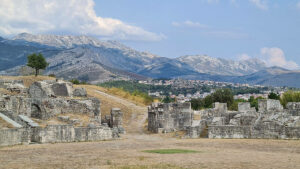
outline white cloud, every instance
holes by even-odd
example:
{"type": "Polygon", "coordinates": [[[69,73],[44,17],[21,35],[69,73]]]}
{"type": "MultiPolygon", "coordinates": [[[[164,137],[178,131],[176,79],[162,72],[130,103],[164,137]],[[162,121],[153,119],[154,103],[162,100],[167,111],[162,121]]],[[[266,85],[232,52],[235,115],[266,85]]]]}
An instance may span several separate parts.
{"type": "Polygon", "coordinates": [[[13,35],[24,32],[33,33],[51,33],[80,34],[96,36],[114,39],[131,40],[158,41],[166,37],[162,34],[158,34],[147,31],[142,28],[128,24],[116,19],[97,16],[94,10],[94,0],[54,0],[50,1],[46,0],[0,0],[0,34],[5,35],[13,35]]]}
{"type": "Polygon", "coordinates": [[[299,10],[300,8],[300,1],[299,1],[296,6],[299,10]]]}
{"type": "Polygon", "coordinates": [[[172,22],[172,25],[177,27],[184,26],[182,27],[187,27],[202,28],[209,28],[209,26],[204,24],[200,24],[199,22],[195,22],[188,20],[187,20],[183,22],[172,22]]]}
{"type": "Polygon", "coordinates": [[[260,53],[261,53],[262,58],[268,67],[269,66],[277,66],[289,69],[298,69],[299,67],[299,66],[296,62],[288,60],[287,61],[284,53],[282,49],[274,47],[273,48],[269,48],[265,47],[266,48],[262,48],[260,53]]]}
{"type": "Polygon", "coordinates": [[[267,0],[249,0],[250,2],[254,4],[254,5],[260,9],[264,10],[268,10],[267,0]]]}

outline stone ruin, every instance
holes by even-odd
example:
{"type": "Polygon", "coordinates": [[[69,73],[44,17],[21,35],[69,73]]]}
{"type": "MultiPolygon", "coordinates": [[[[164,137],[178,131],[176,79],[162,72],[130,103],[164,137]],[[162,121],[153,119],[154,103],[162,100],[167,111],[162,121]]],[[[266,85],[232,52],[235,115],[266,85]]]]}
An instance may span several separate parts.
{"type": "Polygon", "coordinates": [[[60,80],[49,80],[34,82],[28,89],[23,85],[23,81],[19,80],[10,80],[0,79],[0,89],[7,91],[4,93],[0,91],[0,118],[11,126],[10,128],[0,128],[0,146],[12,145],[33,142],[37,143],[60,142],[89,141],[113,139],[119,137],[119,133],[126,133],[122,125],[122,118],[123,114],[120,110],[116,108],[111,111],[110,126],[106,125],[105,119],[101,120],[100,101],[96,98],[87,97],[87,91],[83,88],[74,88],[71,83],[60,80]],[[89,117],[87,125],[82,123],[81,119],[75,119],[68,116],[65,114],[84,115],[89,117]],[[41,126],[38,122],[45,121],[55,119],[60,123],[45,126],[41,126]]]}
{"type": "Polygon", "coordinates": [[[269,99],[267,100],[259,100],[259,106],[258,111],[253,107],[251,107],[249,102],[239,103],[238,107],[238,111],[227,111],[227,103],[214,103],[213,108],[204,110],[197,112],[201,116],[200,120],[193,120],[194,113],[191,109],[190,103],[177,103],[163,104],[159,103],[153,104],[148,108],[148,130],[156,133],[163,132],[169,132],[181,130],[186,132],[186,138],[198,138],[202,137],[207,138],[257,138],[280,139],[300,139],[300,103],[288,103],[285,110],[278,100],[273,100],[269,99]]]}
{"type": "Polygon", "coordinates": [[[159,103],[153,103],[152,105],[148,107],[148,130],[157,133],[162,133],[184,130],[186,126],[191,126],[193,117],[193,114],[191,110],[191,104],[189,103],[169,103],[165,104],[159,103]]]}

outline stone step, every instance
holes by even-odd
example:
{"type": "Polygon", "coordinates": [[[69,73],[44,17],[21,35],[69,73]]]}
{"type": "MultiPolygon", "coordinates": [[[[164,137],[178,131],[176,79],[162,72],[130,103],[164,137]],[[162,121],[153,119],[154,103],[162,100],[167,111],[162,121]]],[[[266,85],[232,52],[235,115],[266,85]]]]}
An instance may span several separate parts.
{"type": "Polygon", "coordinates": [[[19,115],[20,119],[26,122],[29,126],[34,127],[39,127],[39,125],[27,116],[23,115],[19,115]]]}
{"type": "Polygon", "coordinates": [[[14,121],[5,115],[1,113],[0,112],[0,117],[4,120],[12,125],[14,126],[12,127],[21,128],[23,128],[21,127],[23,126],[18,123],[14,121]]]}

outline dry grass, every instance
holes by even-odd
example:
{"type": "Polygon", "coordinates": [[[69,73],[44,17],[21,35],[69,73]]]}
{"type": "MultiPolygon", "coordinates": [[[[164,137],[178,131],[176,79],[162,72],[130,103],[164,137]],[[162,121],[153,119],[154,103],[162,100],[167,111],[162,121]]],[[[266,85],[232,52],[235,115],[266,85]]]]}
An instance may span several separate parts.
{"type": "Polygon", "coordinates": [[[109,115],[112,108],[120,108],[121,110],[124,114],[124,120],[125,122],[129,120],[130,119],[132,115],[132,111],[128,106],[117,102],[100,94],[95,92],[95,90],[101,91],[107,93],[109,93],[107,89],[98,86],[90,85],[77,85],[74,87],[82,87],[86,89],[87,90],[87,94],[90,96],[98,98],[101,102],[101,113],[102,119],[105,115],[109,115]]]}
{"type": "Polygon", "coordinates": [[[36,76],[38,77],[32,76],[0,76],[0,79],[18,80],[23,80],[25,88],[26,87],[28,87],[33,83],[37,81],[48,80],[55,80],[55,78],[47,76],[36,76]]]}
{"type": "Polygon", "coordinates": [[[218,169],[259,169],[282,168],[289,169],[300,168],[300,142],[295,140],[287,140],[231,139],[185,139],[163,138],[153,135],[126,135],[124,139],[108,141],[77,143],[63,143],[35,145],[27,145],[8,147],[4,147],[0,149],[0,168],[10,168],[15,169],[20,168],[24,169],[29,168],[34,169],[41,168],[50,169],[55,168],[78,169],[92,168],[123,169],[131,168],[136,169],[160,168],[164,169],[171,168],[186,168],[197,169],[201,168],[218,169]],[[151,150],[154,149],[184,149],[198,151],[202,153],[175,154],[165,154],[145,153],[144,150],[151,150]]]}
{"type": "Polygon", "coordinates": [[[87,126],[89,124],[90,120],[90,116],[85,114],[76,114],[69,113],[65,114],[60,114],[54,117],[47,120],[42,120],[34,118],[31,119],[38,123],[41,127],[46,127],[48,125],[55,125],[62,124],[60,125],[67,124],[68,124],[68,122],[64,122],[59,120],[58,117],[59,116],[69,116],[71,120],[72,119],[79,119],[80,121],[80,123],[74,125],[78,127],[79,126],[87,126]]]}
{"type": "Polygon", "coordinates": [[[2,88],[0,88],[0,96],[2,94],[3,96],[3,94],[7,95],[11,95],[15,94],[11,92],[6,89],[2,88]]]}
{"type": "Polygon", "coordinates": [[[0,129],[3,128],[13,128],[13,125],[9,123],[8,123],[0,117],[0,129]]]}
{"type": "Polygon", "coordinates": [[[77,85],[74,87],[82,87],[97,90],[113,95],[127,100],[141,106],[146,106],[144,98],[140,96],[135,96],[130,94],[130,93],[118,88],[106,88],[94,85],[77,85]]]}

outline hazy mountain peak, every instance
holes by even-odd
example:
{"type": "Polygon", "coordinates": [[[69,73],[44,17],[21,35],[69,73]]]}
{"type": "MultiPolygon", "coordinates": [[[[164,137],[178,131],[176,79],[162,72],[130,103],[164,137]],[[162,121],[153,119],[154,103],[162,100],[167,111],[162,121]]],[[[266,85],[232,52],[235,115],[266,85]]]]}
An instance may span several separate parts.
{"type": "Polygon", "coordinates": [[[228,59],[218,58],[213,57],[205,55],[185,55],[187,56],[182,56],[176,59],[178,60],[189,65],[190,66],[200,73],[204,73],[222,75],[244,75],[253,73],[265,68],[266,67],[264,62],[258,59],[254,58],[248,59],[249,60],[236,61],[228,59]]]}

